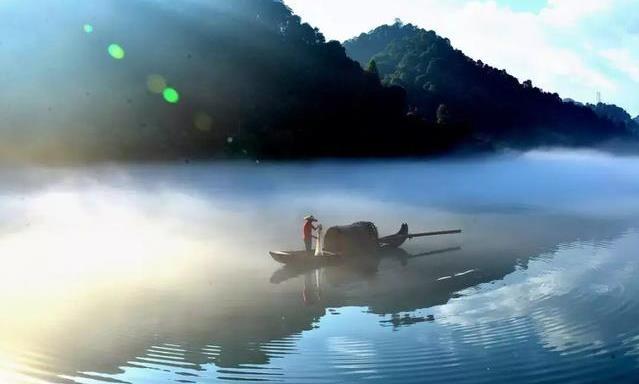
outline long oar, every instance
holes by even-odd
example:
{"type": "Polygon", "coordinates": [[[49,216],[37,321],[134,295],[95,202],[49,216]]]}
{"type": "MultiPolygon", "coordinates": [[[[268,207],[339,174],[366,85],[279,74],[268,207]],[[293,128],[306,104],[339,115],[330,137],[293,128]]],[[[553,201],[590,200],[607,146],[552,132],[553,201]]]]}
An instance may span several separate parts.
{"type": "Polygon", "coordinates": [[[411,234],[397,234],[384,237],[379,239],[380,242],[386,242],[391,241],[397,239],[406,238],[411,239],[417,237],[434,236],[438,235],[457,234],[463,231],[459,229],[454,230],[448,230],[431,232],[427,232],[411,234]]]}
{"type": "Polygon", "coordinates": [[[417,237],[434,236],[438,235],[457,234],[462,232],[462,230],[461,229],[458,229],[454,230],[449,230],[430,232],[419,233],[413,234],[409,234],[405,236],[410,239],[417,237]]]}

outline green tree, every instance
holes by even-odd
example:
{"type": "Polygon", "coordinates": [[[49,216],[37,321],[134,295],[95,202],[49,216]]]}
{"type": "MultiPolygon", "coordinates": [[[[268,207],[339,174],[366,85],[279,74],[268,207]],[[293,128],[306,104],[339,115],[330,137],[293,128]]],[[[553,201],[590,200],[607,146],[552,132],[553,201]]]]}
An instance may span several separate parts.
{"type": "Polygon", "coordinates": [[[448,107],[444,104],[440,104],[438,107],[436,112],[437,124],[443,125],[444,124],[449,124],[451,119],[451,115],[448,107]]]}
{"type": "Polygon", "coordinates": [[[378,78],[380,77],[379,72],[376,61],[375,60],[371,60],[368,65],[367,69],[367,73],[368,72],[374,75],[378,78]]]}

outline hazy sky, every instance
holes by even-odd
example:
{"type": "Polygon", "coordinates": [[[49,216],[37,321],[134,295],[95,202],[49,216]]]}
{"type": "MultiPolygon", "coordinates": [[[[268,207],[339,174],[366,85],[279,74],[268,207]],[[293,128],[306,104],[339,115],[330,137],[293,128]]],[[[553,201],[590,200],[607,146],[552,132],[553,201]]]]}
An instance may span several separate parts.
{"type": "Polygon", "coordinates": [[[603,102],[619,104],[635,116],[639,113],[639,1],[635,0],[320,0],[284,0],[288,5],[307,22],[319,28],[330,39],[344,40],[397,18],[437,32],[441,35],[450,38],[453,45],[472,57],[506,70],[521,80],[530,79],[539,87],[583,102],[595,102],[597,91],[601,91],[603,102]]]}

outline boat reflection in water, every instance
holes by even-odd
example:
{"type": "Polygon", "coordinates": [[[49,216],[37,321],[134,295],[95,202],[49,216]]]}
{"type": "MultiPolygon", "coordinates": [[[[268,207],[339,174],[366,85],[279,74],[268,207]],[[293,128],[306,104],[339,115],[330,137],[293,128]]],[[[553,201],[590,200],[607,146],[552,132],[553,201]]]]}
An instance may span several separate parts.
{"type": "Polygon", "coordinates": [[[270,279],[271,283],[278,284],[304,274],[307,276],[316,272],[325,271],[329,273],[340,270],[344,273],[352,275],[354,278],[370,276],[378,272],[380,261],[385,258],[397,260],[401,266],[406,267],[410,259],[460,251],[462,247],[456,246],[415,254],[411,254],[400,248],[383,248],[378,254],[370,255],[350,255],[336,259],[330,259],[325,262],[292,264],[285,265],[274,272],[270,279]]]}
{"type": "MultiPolygon", "coordinates": [[[[415,254],[411,254],[400,248],[385,248],[378,254],[372,255],[351,255],[338,261],[333,261],[330,266],[320,266],[316,264],[286,265],[274,272],[270,279],[271,283],[279,284],[291,279],[304,275],[302,298],[305,305],[318,305],[324,307],[332,307],[330,302],[322,303],[322,286],[323,280],[327,280],[330,284],[338,285],[359,280],[371,279],[378,271],[382,258],[395,259],[403,267],[408,267],[410,259],[418,258],[461,251],[462,247],[449,247],[441,249],[415,254]]],[[[408,325],[414,322],[407,322],[408,317],[402,318],[396,315],[391,319],[382,322],[390,322],[397,326],[402,325],[408,325]]],[[[448,278],[466,275],[475,271],[473,268],[448,278]]],[[[438,282],[447,278],[439,278],[438,282]]],[[[432,314],[428,320],[433,320],[432,314]]],[[[447,292],[451,295],[455,292],[447,292]]]]}
{"type": "Polygon", "coordinates": [[[312,270],[314,271],[305,273],[303,295],[303,300],[306,305],[312,305],[316,304],[321,301],[321,294],[320,277],[319,270],[312,270]]]}

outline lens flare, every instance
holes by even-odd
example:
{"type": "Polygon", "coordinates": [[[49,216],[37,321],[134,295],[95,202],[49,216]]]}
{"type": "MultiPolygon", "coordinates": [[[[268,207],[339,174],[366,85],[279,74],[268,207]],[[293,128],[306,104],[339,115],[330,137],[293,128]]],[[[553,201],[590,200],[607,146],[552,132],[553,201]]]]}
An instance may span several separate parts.
{"type": "Polygon", "coordinates": [[[156,74],[152,74],[147,77],[147,89],[151,92],[156,94],[160,94],[167,88],[167,84],[166,80],[163,76],[156,74]]]}
{"type": "Polygon", "coordinates": [[[94,29],[92,25],[90,24],[84,24],[83,27],[84,32],[88,33],[92,33],[94,29]]]}
{"type": "Polygon", "coordinates": [[[165,100],[169,103],[175,104],[176,103],[180,100],[180,96],[177,90],[171,87],[168,87],[163,90],[163,96],[165,100]]]}
{"type": "Polygon", "coordinates": [[[213,121],[213,120],[209,114],[202,112],[199,113],[194,116],[194,124],[195,128],[201,131],[206,132],[210,131],[212,127],[213,121]]]}
{"type": "Polygon", "coordinates": [[[123,48],[119,45],[114,43],[108,46],[108,52],[110,56],[117,60],[122,60],[125,56],[125,52],[123,48]]]}

